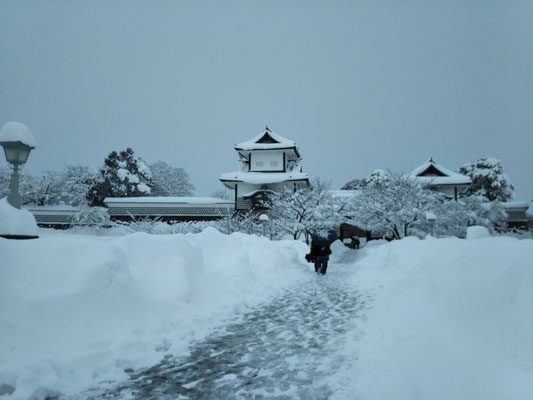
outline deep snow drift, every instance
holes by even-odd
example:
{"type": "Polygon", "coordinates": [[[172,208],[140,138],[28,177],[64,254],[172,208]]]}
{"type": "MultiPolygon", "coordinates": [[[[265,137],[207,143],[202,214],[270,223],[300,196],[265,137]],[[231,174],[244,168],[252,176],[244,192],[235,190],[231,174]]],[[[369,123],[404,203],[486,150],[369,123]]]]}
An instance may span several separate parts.
{"type": "Polygon", "coordinates": [[[357,362],[345,371],[340,371],[336,378],[341,382],[350,382],[348,389],[339,391],[334,399],[380,400],[384,399],[525,400],[533,397],[533,239],[520,240],[506,237],[488,237],[474,229],[469,234],[470,240],[429,238],[425,240],[409,238],[389,243],[368,246],[358,256],[351,278],[355,290],[373,294],[373,305],[347,341],[345,353],[356,354],[357,362]]]}
{"type": "MultiPolygon", "coordinates": [[[[193,235],[150,235],[137,233],[116,238],[42,233],[40,239],[31,241],[0,241],[0,390],[17,390],[5,399],[42,398],[57,391],[73,394],[106,380],[127,381],[126,369],[154,365],[166,355],[186,355],[188,345],[195,339],[201,340],[227,317],[248,310],[261,316],[259,303],[269,297],[263,307],[276,309],[299,301],[280,302],[278,288],[300,300],[299,292],[312,297],[314,285],[327,282],[328,294],[342,281],[344,291],[353,290],[354,296],[372,300],[358,313],[340,305],[333,318],[350,320],[348,334],[331,325],[332,343],[338,343],[346,361],[335,360],[335,375],[325,378],[331,398],[374,400],[389,399],[524,400],[533,398],[533,240],[486,236],[486,232],[471,230],[469,240],[409,238],[389,243],[373,241],[358,253],[335,242],[328,275],[317,277],[304,261],[305,244],[295,241],[272,242],[263,238],[242,234],[224,235],[212,229],[193,235]]],[[[333,349],[316,368],[330,368],[333,349]]],[[[297,320],[303,307],[281,311],[297,320]]]]}
{"type": "Polygon", "coordinates": [[[17,209],[9,204],[6,197],[0,199],[0,235],[17,235],[34,236],[38,235],[38,227],[35,218],[32,213],[24,209],[17,209]]]}
{"type": "Polygon", "coordinates": [[[269,292],[302,278],[308,269],[303,260],[306,247],[303,243],[292,241],[273,242],[266,239],[242,234],[224,235],[213,229],[208,229],[202,233],[194,235],[151,235],[139,233],[120,237],[93,237],[64,234],[44,235],[39,239],[30,241],[0,240],[0,384],[17,389],[8,399],[43,398],[57,390],[64,393],[74,393],[104,380],[128,378],[123,369],[149,365],[158,361],[166,354],[178,354],[183,352],[192,339],[200,338],[224,317],[260,300],[269,292]]]}

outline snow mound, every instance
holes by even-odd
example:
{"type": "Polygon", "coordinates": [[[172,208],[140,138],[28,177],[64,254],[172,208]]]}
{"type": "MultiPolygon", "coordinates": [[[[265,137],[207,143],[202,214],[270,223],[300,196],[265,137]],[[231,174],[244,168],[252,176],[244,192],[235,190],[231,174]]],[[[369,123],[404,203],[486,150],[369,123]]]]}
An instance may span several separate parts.
{"type": "Polygon", "coordinates": [[[137,233],[120,237],[100,237],[63,234],[41,235],[41,240],[19,241],[0,239],[0,304],[10,304],[0,312],[0,387],[11,387],[16,390],[5,399],[42,399],[58,391],[67,395],[78,392],[106,380],[127,379],[124,369],[152,365],[168,354],[182,354],[192,339],[199,339],[213,326],[240,309],[257,303],[274,290],[302,278],[308,267],[303,260],[307,245],[294,241],[273,242],[261,237],[240,234],[224,235],[211,228],[199,234],[155,235],[137,233]]]}
{"type": "Polygon", "coordinates": [[[359,398],[368,400],[393,399],[443,399],[525,400],[533,398],[533,345],[531,333],[533,329],[533,292],[530,285],[533,280],[533,240],[521,240],[505,237],[490,237],[473,241],[459,239],[403,240],[367,248],[360,253],[364,256],[353,265],[352,281],[358,291],[371,294],[373,299],[365,321],[357,320],[358,329],[347,342],[344,352],[357,358],[352,367],[338,373],[339,381],[350,382],[349,387],[336,393],[335,399],[359,398]]]}
{"type": "Polygon", "coordinates": [[[487,228],[482,226],[472,226],[467,228],[467,237],[466,235],[467,240],[479,239],[486,238],[491,236],[487,228]]]}
{"type": "Polygon", "coordinates": [[[30,211],[23,209],[18,209],[10,205],[7,200],[7,197],[0,199],[0,235],[14,235],[37,236],[38,230],[35,218],[30,211]]]}

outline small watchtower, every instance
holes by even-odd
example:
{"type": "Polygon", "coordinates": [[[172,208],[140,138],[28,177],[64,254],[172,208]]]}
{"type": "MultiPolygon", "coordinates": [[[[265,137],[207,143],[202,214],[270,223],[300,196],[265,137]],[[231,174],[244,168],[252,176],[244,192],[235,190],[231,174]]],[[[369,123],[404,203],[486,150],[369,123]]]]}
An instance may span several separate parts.
{"type": "Polygon", "coordinates": [[[292,186],[309,185],[309,179],[308,174],[302,172],[300,151],[295,142],[276,134],[267,127],[261,133],[252,139],[235,145],[234,147],[238,154],[241,165],[239,170],[221,175],[219,179],[227,187],[235,191],[235,208],[242,210],[250,209],[259,204],[269,193],[278,192],[288,185],[292,186]]]}

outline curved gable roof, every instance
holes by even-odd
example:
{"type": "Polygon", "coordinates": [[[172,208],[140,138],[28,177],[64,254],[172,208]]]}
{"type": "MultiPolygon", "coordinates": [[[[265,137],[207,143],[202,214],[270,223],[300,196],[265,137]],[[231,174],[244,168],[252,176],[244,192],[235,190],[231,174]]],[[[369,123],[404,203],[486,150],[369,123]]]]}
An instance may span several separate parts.
{"type": "Polygon", "coordinates": [[[464,185],[471,184],[471,179],[467,176],[449,170],[436,162],[432,158],[409,173],[409,175],[418,179],[428,184],[441,185],[464,185]]]}
{"type": "Polygon", "coordinates": [[[267,127],[265,130],[255,137],[250,140],[239,143],[235,145],[235,149],[244,151],[259,150],[282,149],[296,149],[297,147],[295,142],[285,138],[273,132],[267,127]]]}

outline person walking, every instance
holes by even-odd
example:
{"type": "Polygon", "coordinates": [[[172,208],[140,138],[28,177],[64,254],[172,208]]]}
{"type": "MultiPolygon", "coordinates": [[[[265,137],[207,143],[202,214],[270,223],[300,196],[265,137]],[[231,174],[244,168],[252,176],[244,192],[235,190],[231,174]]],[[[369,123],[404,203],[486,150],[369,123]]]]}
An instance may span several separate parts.
{"type": "Polygon", "coordinates": [[[329,244],[321,243],[317,243],[316,241],[312,240],[311,244],[310,253],[311,258],[314,259],[315,271],[318,274],[325,275],[327,270],[328,264],[329,256],[332,252],[330,248],[329,244]]]}

